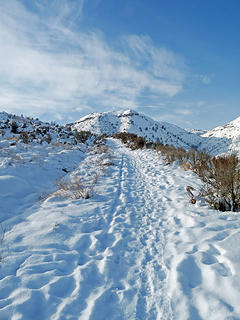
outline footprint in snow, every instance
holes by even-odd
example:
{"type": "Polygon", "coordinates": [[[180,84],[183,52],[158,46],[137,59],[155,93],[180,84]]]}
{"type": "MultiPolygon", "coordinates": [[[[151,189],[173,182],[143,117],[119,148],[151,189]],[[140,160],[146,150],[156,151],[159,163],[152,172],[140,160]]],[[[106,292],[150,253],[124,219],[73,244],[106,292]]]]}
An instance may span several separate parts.
{"type": "Polygon", "coordinates": [[[42,288],[44,286],[50,282],[51,276],[52,275],[45,273],[47,274],[41,274],[40,278],[39,275],[40,274],[32,275],[29,279],[29,276],[27,276],[27,278],[26,282],[24,281],[26,288],[30,289],[34,289],[34,290],[42,288]]]}
{"type": "Polygon", "coordinates": [[[220,274],[221,276],[226,277],[232,276],[232,273],[230,269],[226,264],[222,263],[219,263],[214,266],[214,270],[220,274]]]}
{"type": "Polygon", "coordinates": [[[104,252],[107,247],[111,247],[115,240],[115,238],[112,234],[104,232],[102,232],[94,237],[98,240],[96,244],[96,249],[102,252],[103,250],[104,252]]]}
{"type": "Polygon", "coordinates": [[[53,295],[57,297],[62,298],[66,297],[71,294],[74,290],[76,286],[76,284],[74,278],[71,276],[67,276],[69,277],[64,277],[58,278],[55,282],[51,283],[49,287],[50,287],[48,292],[49,292],[50,295],[53,295]]]}
{"type": "Polygon", "coordinates": [[[190,255],[195,253],[198,252],[198,247],[195,245],[194,245],[191,250],[186,252],[186,253],[190,255]]]}
{"type": "Polygon", "coordinates": [[[196,287],[200,285],[202,282],[202,276],[201,271],[196,262],[194,257],[193,256],[189,256],[183,260],[179,265],[177,268],[178,274],[178,279],[181,285],[183,292],[187,295],[191,295],[191,290],[196,287]]]}
{"type": "Polygon", "coordinates": [[[221,241],[225,239],[225,238],[229,236],[229,233],[225,231],[221,232],[220,232],[210,240],[221,241]]]}
{"type": "Polygon", "coordinates": [[[225,229],[225,227],[223,226],[216,225],[218,226],[214,226],[206,228],[206,231],[221,231],[225,229]]]}
{"type": "Polygon", "coordinates": [[[91,319],[106,320],[118,320],[125,319],[124,311],[120,302],[119,296],[118,295],[118,291],[119,291],[117,287],[113,287],[103,292],[100,297],[96,300],[91,313],[91,319]]]}
{"type": "Polygon", "coordinates": [[[201,253],[202,257],[201,261],[203,264],[210,265],[211,265],[218,262],[218,260],[209,252],[203,252],[201,253]]]}
{"type": "Polygon", "coordinates": [[[79,253],[84,252],[84,250],[90,247],[92,243],[92,241],[90,237],[90,235],[86,234],[88,235],[84,235],[79,239],[77,240],[73,247],[73,249],[78,251],[79,253]]]}
{"type": "Polygon", "coordinates": [[[174,216],[174,221],[177,226],[182,226],[181,221],[179,218],[175,217],[174,216]]]}

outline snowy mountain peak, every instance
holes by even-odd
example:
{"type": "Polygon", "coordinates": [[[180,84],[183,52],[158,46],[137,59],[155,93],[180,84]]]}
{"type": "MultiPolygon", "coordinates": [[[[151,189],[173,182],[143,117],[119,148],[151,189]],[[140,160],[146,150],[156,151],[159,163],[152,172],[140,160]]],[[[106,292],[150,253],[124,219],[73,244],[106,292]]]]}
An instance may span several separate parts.
{"type": "Polygon", "coordinates": [[[235,152],[240,153],[240,117],[239,117],[234,120],[222,126],[219,126],[203,134],[202,137],[207,138],[206,140],[205,138],[205,146],[207,150],[213,154],[219,154],[228,152],[229,153],[235,152]]]}
{"type": "Polygon", "coordinates": [[[197,147],[203,142],[203,138],[195,134],[193,134],[172,124],[163,121],[159,122],[152,119],[131,109],[123,111],[98,113],[92,113],[80,119],[73,125],[72,129],[80,131],[89,131],[95,134],[105,134],[110,135],[122,132],[127,132],[136,134],[145,138],[150,141],[163,143],[164,144],[174,145],[176,147],[190,148],[191,147],[197,147]]]}
{"type": "Polygon", "coordinates": [[[118,112],[120,117],[122,116],[122,117],[126,116],[130,116],[139,115],[139,113],[132,109],[127,109],[129,110],[126,110],[122,112],[120,112],[122,111],[118,112]]]}
{"type": "Polygon", "coordinates": [[[219,126],[211,130],[206,133],[206,136],[213,136],[224,137],[228,137],[230,138],[238,136],[240,133],[240,116],[232,121],[222,126],[219,126]]]}

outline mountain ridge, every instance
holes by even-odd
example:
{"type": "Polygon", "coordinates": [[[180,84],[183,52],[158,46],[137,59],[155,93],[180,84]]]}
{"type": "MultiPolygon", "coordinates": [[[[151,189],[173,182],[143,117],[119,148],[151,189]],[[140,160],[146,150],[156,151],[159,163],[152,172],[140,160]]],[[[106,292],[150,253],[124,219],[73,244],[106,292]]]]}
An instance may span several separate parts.
{"type": "Polygon", "coordinates": [[[0,112],[0,134],[9,137],[14,136],[12,124],[16,125],[16,130],[15,134],[20,134],[24,132],[28,133],[30,141],[37,141],[41,143],[49,140],[72,144],[76,143],[75,134],[76,131],[89,131],[95,135],[100,135],[105,134],[110,136],[120,132],[126,132],[135,134],[144,138],[149,141],[172,145],[177,148],[181,148],[188,149],[193,148],[199,151],[203,150],[214,156],[222,154],[232,153],[236,153],[240,155],[240,117],[222,126],[219,126],[208,131],[197,129],[183,129],[173,124],[163,121],[156,121],[147,116],[132,109],[106,112],[99,113],[95,112],[87,115],[81,118],[74,123],[68,124],[64,126],[59,125],[54,122],[43,122],[38,119],[10,114],[6,112],[0,112]]]}
{"type": "Polygon", "coordinates": [[[202,135],[202,137],[207,138],[204,143],[204,147],[209,150],[210,154],[231,153],[240,153],[240,117],[239,117],[222,126],[218,126],[208,131],[202,135]],[[209,145],[210,140],[211,141],[211,145],[209,145]]]}
{"type": "Polygon", "coordinates": [[[189,130],[183,129],[173,124],[163,121],[156,121],[147,116],[130,109],[123,111],[119,111],[98,113],[94,112],[76,121],[72,128],[76,130],[85,130],[97,134],[105,134],[109,135],[118,133],[119,132],[127,132],[136,134],[143,137],[147,140],[167,144],[186,149],[193,148],[199,151],[203,150],[214,156],[229,153],[236,153],[240,154],[240,117],[222,126],[217,127],[209,131],[192,129],[189,130]]]}
{"type": "Polygon", "coordinates": [[[129,132],[144,137],[147,141],[158,142],[165,144],[173,145],[176,147],[181,147],[186,149],[193,148],[197,148],[204,140],[202,137],[187,131],[173,124],[163,121],[156,121],[147,116],[146,116],[131,109],[123,111],[106,112],[100,113],[93,113],[76,121],[72,128],[79,131],[89,131],[96,134],[105,134],[110,135],[122,132],[129,132]]]}

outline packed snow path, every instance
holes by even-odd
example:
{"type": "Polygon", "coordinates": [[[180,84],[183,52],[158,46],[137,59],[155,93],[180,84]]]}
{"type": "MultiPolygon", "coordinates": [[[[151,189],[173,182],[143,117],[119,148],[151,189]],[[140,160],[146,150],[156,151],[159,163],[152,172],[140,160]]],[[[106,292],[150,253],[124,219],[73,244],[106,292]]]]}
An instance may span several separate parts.
{"type": "Polygon", "coordinates": [[[113,164],[100,179],[93,199],[72,200],[53,198],[29,208],[12,224],[10,219],[4,242],[4,259],[1,266],[0,295],[0,319],[22,319],[26,320],[39,319],[63,320],[68,319],[114,320],[139,319],[197,319],[240,319],[239,293],[240,285],[240,278],[237,274],[240,264],[240,251],[235,245],[240,239],[238,214],[220,214],[203,206],[194,206],[188,203],[185,190],[187,185],[194,185],[198,183],[190,172],[184,172],[176,167],[163,165],[154,151],[131,151],[122,146],[119,142],[110,140],[109,144],[113,157],[113,164]]]}

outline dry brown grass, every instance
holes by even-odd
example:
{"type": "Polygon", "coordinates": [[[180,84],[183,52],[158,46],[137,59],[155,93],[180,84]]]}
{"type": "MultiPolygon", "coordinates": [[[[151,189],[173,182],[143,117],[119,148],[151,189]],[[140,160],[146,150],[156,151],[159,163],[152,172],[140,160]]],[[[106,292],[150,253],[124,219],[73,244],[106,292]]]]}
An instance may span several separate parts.
{"type": "Polygon", "coordinates": [[[151,148],[149,147],[153,144],[150,142],[146,142],[148,141],[144,138],[135,134],[123,132],[113,135],[113,137],[119,139],[125,144],[132,150],[143,149],[144,147],[151,148]]]}
{"type": "Polygon", "coordinates": [[[200,167],[198,170],[199,176],[204,183],[200,191],[200,196],[204,197],[211,207],[221,211],[239,211],[240,207],[240,161],[236,155],[230,155],[228,156],[214,157],[208,161],[202,162],[200,167]]]}
{"type": "Polygon", "coordinates": [[[89,188],[85,185],[83,180],[82,180],[77,176],[73,176],[71,180],[72,181],[65,181],[61,180],[57,181],[57,186],[58,190],[52,194],[55,196],[58,196],[67,198],[76,199],[82,199],[80,198],[86,199],[90,198],[90,192],[89,188]]]}

